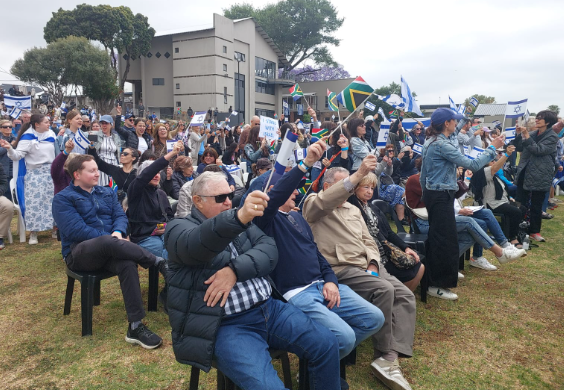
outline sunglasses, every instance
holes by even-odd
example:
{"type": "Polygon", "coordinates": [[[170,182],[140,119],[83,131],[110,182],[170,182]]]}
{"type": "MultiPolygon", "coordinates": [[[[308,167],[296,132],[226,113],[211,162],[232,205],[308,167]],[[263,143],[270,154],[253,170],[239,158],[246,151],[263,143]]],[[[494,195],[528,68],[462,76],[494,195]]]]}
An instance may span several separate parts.
{"type": "Polygon", "coordinates": [[[8,125],[6,126],[1,126],[0,128],[7,129],[12,128],[13,127],[8,125]]]}
{"type": "Polygon", "coordinates": [[[224,203],[227,197],[228,198],[231,200],[234,198],[234,192],[230,192],[230,193],[212,196],[200,195],[198,196],[205,197],[211,197],[215,198],[215,202],[219,204],[220,203],[224,203]]]}
{"type": "Polygon", "coordinates": [[[128,156],[131,154],[128,152],[122,152],[121,155],[124,156],[128,156]]]}

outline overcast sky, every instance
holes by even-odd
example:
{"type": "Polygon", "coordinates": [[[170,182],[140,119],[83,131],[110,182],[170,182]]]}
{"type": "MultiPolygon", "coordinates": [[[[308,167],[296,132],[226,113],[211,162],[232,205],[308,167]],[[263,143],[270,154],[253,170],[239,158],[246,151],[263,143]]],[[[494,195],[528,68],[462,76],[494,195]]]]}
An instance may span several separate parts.
{"type": "MultiPolygon", "coordinates": [[[[405,0],[401,2],[382,2],[371,0],[333,0],[341,17],[345,17],[345,22],[336,35],[342,39],[341,45],[330,49],[337,61],[353,76],[361,76],[374,88],[394,82],[399,83],[402,74],[417,95],[420,104],[447,103],[449,94],[457,104],[475,93],[494,96],[498,103],[529,98],[529,111],[537,112],[551,104],[557,104],[564,112],[564,30],[562,20],[564,16],[564,0],[477,0],[471,1],[447,0],[405,0]]],[[[25,9],[4,6],[2,34],[0,41],[0,81],[5,84],[14,78],[7,73],[15,60],[23,55],[24,51],[34,46],[45,46],[42,29],[58,7],[68,10],[83,2],[70,0],[47,1],[30,0],[25,3],[25,9]]],[[[222,9],[231,5],[234,1],[218,0],[208,2],[153,0],[104,1],[114,6],[127,5],[136,13],[141,13],[149,17],[149,22],[156,32],[211,23],[213,12],[222,14],[222,9]]],[[[262,0],[246,0],[258,7],[269,2],[262,0]]]]}

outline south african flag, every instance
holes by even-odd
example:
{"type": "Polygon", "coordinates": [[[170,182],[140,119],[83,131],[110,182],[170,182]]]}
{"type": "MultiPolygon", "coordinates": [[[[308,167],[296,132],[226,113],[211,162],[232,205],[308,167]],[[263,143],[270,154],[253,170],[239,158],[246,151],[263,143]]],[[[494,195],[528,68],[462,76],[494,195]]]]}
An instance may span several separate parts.
{"type": "Polygon", "coordinates": [[[117,184],[115,182],[111,176],[109,179],[109,182],[108,186],[115,192],[119,191],[118,190],[117,184]]]}
{"type": "Polygon", "coordinates": [[[293,99],[295,101],[299,100],[300,98],[304,96],[304,95],[300,88],[298,83],[296,83],[293,87],[289,89],[289,93],[290,92],[293,99]]]}
{"type": "Polygon", "coordinates": [[[306,179],[305,184],[304,186],[298,189],[298,192],[303,195],[305,195],[308,191],[312,184],[312,182],[310,179],[306,179]]]}
{"type": "Polygon", "coordinates": [[[338,103],[336,94],[327,89],[328,104],[328,108],[332,111],[338,111],[338,103]]]}
{"type": "Polygon", "coordinates": [[[358,106],[362,104],[375,90],[365,82],[362,77],[358,77],[337,96],[337,100],[347,108],[350,112],[354,112],[358,106]]]}
{"type": "Polygon", "coordinates": [[[311,137],[311,143],[314,143],[320,140],[320,139],[328,134],[328,129],[315,128],[311,130],[312,139],[311,137]]]}

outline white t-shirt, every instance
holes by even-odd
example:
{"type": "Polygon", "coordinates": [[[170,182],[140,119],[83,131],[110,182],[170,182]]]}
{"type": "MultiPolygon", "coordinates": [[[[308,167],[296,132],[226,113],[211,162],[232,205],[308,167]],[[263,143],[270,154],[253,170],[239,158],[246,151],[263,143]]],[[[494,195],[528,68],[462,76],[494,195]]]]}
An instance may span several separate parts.
{"type": "Polygon", "coordinates": [[[143,137],[138,137],[139,141],[137,150],[138,149],[139,150],[141,154],[148,149],[148,147],[147,143],[143,137]]]}

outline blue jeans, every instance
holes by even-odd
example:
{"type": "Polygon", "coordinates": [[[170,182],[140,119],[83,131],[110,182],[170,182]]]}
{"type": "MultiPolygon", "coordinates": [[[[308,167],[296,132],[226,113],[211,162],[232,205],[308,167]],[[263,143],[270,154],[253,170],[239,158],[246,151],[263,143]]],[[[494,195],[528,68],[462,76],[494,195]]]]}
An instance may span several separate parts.
{"type": "Polygon", "coordinates": [[[500,225],[490,209],[484,208],[480,210],[473,213],[472,216],[474,219],[481,220],[485,222],[487,226],[487,230],[485,228],[484,231],[485,231],[489,230],[492,235],[497,243],[501,246],[508,242],[508,241],[502,230],[500,225]]]}
{"type": "Polygon", "coordinates": [[[336,337],[339,344],[339,354],[341,359],[346,356],[365,339],[378,331],[384,325],[384,316],[381,310],[361,297],[344,284],[338,286],[341,300],[338,308],[336,304],[332,309],[327,308],[328,301],[324,300],[323,291],[324,283],[320,282],[312,285],[291,298],[288,302],[297,307],[317,322],[331,330],[336,337]]]}
{"type": "Polygon", "coordinates": [[[218,369],[230,378],[238,387],[248,390],[282,390],[284,386],[272,365],[268,347],[288,351],[308,360],[308,369],[310,377],[310,386],[312,390],[340,390],[338,341],[330,330],[312,320],[295,306],[270,298],[261,305],[243,312],[224,317],[217,333],[214,356],[218,369]]]}
{"type": "MultiPolygon", "coordinates": [[[[484,229],[485,227],[487,230],[486,222],[469,216],[464,216],[456,215],[457,226],[457,230],[460,232],[464,231],[469,234],[475,242],[474,249],[473,253],[474,257],[481,257],[483,253],[483,248],[489,249],[495,244],[490,237],[489,237],[484,229]]],[[[459,240],[459,246],[460,244],[460,238],[459,240]]]]}
{"type": "Polygon", "coordinates": [[[168,253],[164,246],[164,235],[159,236],[151,236],[146,238],[138,243],[138,245],[152,253],[156,256],[161,257],[168,260],[168,253]]]}

